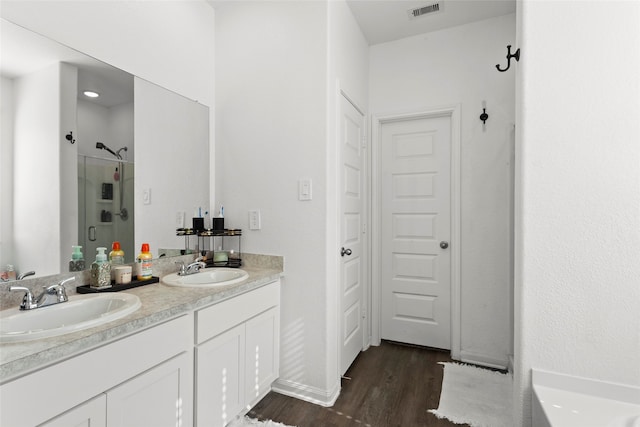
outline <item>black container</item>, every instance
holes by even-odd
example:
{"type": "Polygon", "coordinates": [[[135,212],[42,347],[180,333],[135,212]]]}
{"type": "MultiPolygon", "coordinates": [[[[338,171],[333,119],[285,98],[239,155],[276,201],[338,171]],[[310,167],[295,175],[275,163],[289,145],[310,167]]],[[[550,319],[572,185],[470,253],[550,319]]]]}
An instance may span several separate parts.
{"type": "Polygon", "coordinates": [[[212,230],[215,231],[224,231],[224,218],[217,217],[213,217],[215,218],[212,218],[212,230]]]}
{"type": "Polygon", "coordinates": [[[109,183],[102,183],[102,199],[105,200],[112,200],[113,198],[113,184],[109,183]]]}
{"type": "Polygon", "coordinates": [[[194,232],[195,230],[196,232],[205,230],[204,225],[204,218],[200,217],[194,217],[192,220],[193,228],[194,232]]]}

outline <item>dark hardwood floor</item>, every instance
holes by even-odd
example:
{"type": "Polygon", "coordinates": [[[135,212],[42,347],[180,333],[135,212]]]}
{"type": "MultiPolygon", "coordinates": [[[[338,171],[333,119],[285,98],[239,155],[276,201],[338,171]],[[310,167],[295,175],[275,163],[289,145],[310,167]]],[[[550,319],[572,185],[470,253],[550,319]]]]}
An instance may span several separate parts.
{"type": "Polygon", "coordinates": [[[372,347],[360,354],[344,376],[352,379],[343,379],[341,393],[333,407],[327,408],[271,392],[248,413],[248,416],[262,420],[269,419],[286,424],[299,427],[435,427],[466,426],[439,419],[427,411],[438,407],[444,366],[437,364],[441,361],[451,361],[448,352],[405,345],[384,341],[380,347],[372,347]]]}

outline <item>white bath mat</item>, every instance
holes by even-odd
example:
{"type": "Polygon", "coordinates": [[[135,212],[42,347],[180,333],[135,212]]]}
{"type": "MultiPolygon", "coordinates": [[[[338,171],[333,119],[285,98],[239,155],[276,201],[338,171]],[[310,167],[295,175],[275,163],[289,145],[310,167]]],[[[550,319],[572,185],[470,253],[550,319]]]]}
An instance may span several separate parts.
{"type": "Polygon", "coordinates": [[[290,426],[284,424],[275,422],[270,420],[264,421],[258,421],[257,419],[253,419],[245,416],[245,417],[237,419],[230,423],[227,427],[258,427],[256,426],[263,427],[294,427],[290,426]]]}
{"type": "Polygon", "coordinates": [[[444,374],[439,406],[437,410],[428,410],[439,418],[445,418],[455,423],[462,424],[466,423],[473,427],[512,427],[512,380],[511,375],[471,366],[456,363],[440,362],[444,367],[444,374]]]}

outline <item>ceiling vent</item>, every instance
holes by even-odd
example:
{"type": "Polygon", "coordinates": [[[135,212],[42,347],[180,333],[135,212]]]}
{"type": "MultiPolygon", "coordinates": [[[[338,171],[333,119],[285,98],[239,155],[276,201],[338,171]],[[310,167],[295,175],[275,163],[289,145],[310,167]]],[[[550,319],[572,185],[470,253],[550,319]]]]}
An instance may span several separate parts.
{"type": "Polygon", "coordinates": [[[442,2],[437,2],[425,6],[413,9],[408,10],[408,14],[410,19],[414,19],[424,15],[431,14],[443,11],[443,6],[444,6],[442,2]]]}

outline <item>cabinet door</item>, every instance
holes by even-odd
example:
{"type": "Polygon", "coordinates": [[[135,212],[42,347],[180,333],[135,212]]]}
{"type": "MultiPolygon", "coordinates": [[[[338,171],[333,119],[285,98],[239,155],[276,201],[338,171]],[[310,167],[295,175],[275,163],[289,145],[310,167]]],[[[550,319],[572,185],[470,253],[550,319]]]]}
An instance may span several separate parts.
{"type": "Polygon", "coordinates": [[[39,427],[106,427],[106,396],[102,394],[44,423],[39,425],[39,427]]]}
{"type": "Polygon", "coordinates": [[[238,414],[242,411],[244,404],[244,392],[242,388],[244,377],[244,324],[233,328],[198,346],[196,350],[196,425],[200,427],[223,427],[238,414]]]}
{"type": "Polygon", "coordinates": [[[191,421],[189,401],[192,395],[188,393],[189,383],[188,379],[190,374],[188,353],[183,353],[143,373],[107,392],[107,418],[109,427],[139,427],[143,426],[164,427],[188,426],[191,421]]]}
{"type": "Polygon", "coordinates": [[[253,406],[270,390],[272,382],[278,378],[279,372],[279,307],[274,307],[255,317],[246,322],[245,377],[245,398],[248,405],[253,406]]]}

